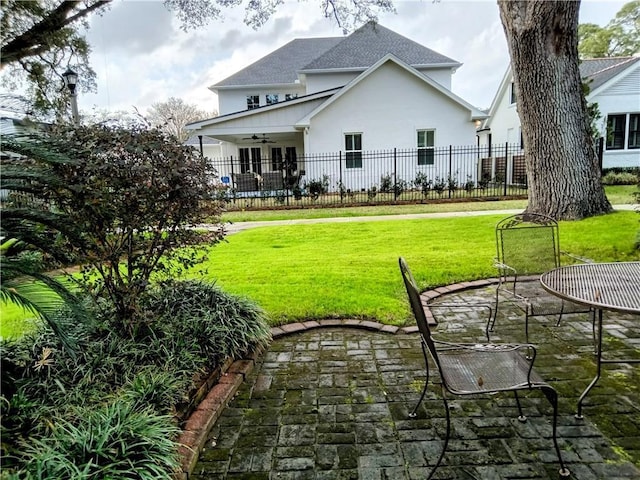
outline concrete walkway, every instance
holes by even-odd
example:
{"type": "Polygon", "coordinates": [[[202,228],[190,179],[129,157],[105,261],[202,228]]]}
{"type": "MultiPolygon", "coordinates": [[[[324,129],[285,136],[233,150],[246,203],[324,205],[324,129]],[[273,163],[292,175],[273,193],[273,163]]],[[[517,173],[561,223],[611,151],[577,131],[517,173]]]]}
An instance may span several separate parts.
{"type": "MultiPolygon", "coordinates": [[[[347,223],[354,222],[379,221],[386,221],[435,218],[460,217],[470,217],[490,215],[510,215],[522,212],[522,209],[505,209],[501,210],[468,211],[460,212],[418,213],[411,214],[362,216],[321,218],[301,219],[239,222],[223,224],[228,235],[252,228],[268,226],[285,226],[301,224],[347,223]]],[[[614,210],[633,210],[640,207],[637,205],[625,204],[613,206],[614,210]]]]}
{"type": "MultiPolygon", "coordinates": [[[[424,384],[424,363],[417,334],[385,326],[386,332],[347,328],[312,328],[311,322],[286,329],[297,333],[279,336],[262,356],[232,402],[228,405],[211,431],[190,480],[217,479],[376,479],[424,479],[439,453],[444,432],[444,412],[437,385],[431,387],[415,419],[408,418],[424,384]]],[[[594,374],[589,315],[569,315],[558,328],[553,319],[533,319],[530,338],[538,347],[536,370],[558,390],[560,397],[559,436],[562,453],[575,480],[640,479],[640,371],[627,364],[606,367],[602,379],[586,400],[583,420],[574,419],[577,398],[594,374]]],[[[550,437],[550,408],[545,398],[536,391],[522,398],[528,423],[518,423],[512,395],[466,397],[452,400],[453,436],[444,461],[434,478],[447,479],[558,479],[558,465],[550,437]]],[[[640,324],[637,317],[607,313],[605,346],[616,355],[640,357],[640,324]]],[[[485,318],[457,311],[438,325],[439,338],[460,341],[482,341],[485,318]]],[[[501,308],[492,341],[524,341],[522,313],[512,307],[501,308]]],[[[481,287],[441,289],[436,302],[491,302],[495,289],[487,285],[481,287]]]]}

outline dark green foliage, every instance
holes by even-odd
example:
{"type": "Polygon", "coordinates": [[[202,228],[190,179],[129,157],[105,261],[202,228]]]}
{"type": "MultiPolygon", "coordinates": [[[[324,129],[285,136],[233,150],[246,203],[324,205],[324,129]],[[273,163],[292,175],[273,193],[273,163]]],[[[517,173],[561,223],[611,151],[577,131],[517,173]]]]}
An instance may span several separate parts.
{"type": "Polygon", "coordinates": [[[44,325],[39,330],[16,341],[1,343],[2,374],[2,396],[1,401],[3,470],[29,471],[37,478],[146,478],[128,475],[124,465],[129,465],[134,473],[146,467],[147,478],[169,478],[176,446],[174,442],[175,424],[167,416],[174,416],[177,408],[189,401],[188,393],[196,388],[199,377],[213,370],[226,356],[237,357],[257,346],[265,345],[271,338],[263,311],[248,300],[227,294],[214,285],[196,281],[180,282],[170,281],[149,289],[140,303],[149,324],[145,336],[134,339],[120,335],[114,327],[112,312],[101,306],[93,324],[64,324],[64,329],[81,347],[76,358],[71,358],[48,326],[44,325]],[[109,464],[106,476],[74,477],[74,466],[92,472],[95,465],[87,466],[90,454],[101,465],[109,464]],[[73,438],[93,446],[85,451],[72,442],[73,438]],[[157,462],[164,455],[167,462],[157,462]],[[153,439],[151,447],[145,439],[153,439]],[[92,431],[95,438],[86,438],[92,431]]]}
{"type": "Polygon", "coordinates": [[[23,456],[26,471],[30,478],[55,479],[91,479],[95,478],[169,480],[173,478],[173,472],[179,465],[175,441],[178,431],[170,417],[158,415],[148,408],[135,409],[133,403],[121,400],[116,400],[98,408],[77,407],[72,418],[53,418],[50,436],[25,441],[23,456]]]}
{"type": "Polygon", "coordinates": [[[264,345],[270,340],[270,332],[267,324],[264,320],[265,314],[256,304],[247,299],[229,295],[213,284],[195,280],[182,282],[170,281],[152,291],[146,307],[151,311],[162,312],[159,322],[165,325],[165,333],[175,344],[174,348],[178,349],[188,345],[197,348],[200,355],[218,360],[228,357],[237,357],[246,352],[251,346],[264,345]]]}
{"type": "Polygon", "coordinates": [[[3,160],[2,188],[34,196],[34,201],[26,208],[10,203],[3,211],[3,234],[32,244],[56,258],[85,262],[83,283],[95,297],[109,298],[121,323],[113,326],[135,337],[148,319],[140,317],[139,299],[150,283],[151,278],[171,277],[199,262],[203,258],[194,247],[219,241],[223,237],[220,229],[203,234],[191,228],[205,220],[217,222],[221,209],[215,199],[214,174],[204,157],[157,130],[135,127],[128,129],[97,125],[86,127],[58,127],[37,136],[8,138],[2,148],[24,156],[17,160],[3,160]]]}
{"type": "Polygon", "coordinates": [[[320,179],[314,179],[310,180],[306,183],[304,187],[309,193],[309,195],[314,201],[318,199],[320,195],[322,195],[328,192],[329,182],[329,178],[326,174],[320,179]]]}
{"type": "Polygon", "coordinates": [[[415,177],[413,182],[416,188],[420,190],[425,198],[427,197],[432,187],[432,182],[424,172],[418,172],[415,177]]]}
{"type": "Polygon", "coordinates": [[[63,303],[68,307],[64,314],[73,317],[76,322],[85,322],[90,320],[90,315],[82,306],[79,299],[69,289],[65,284],[53,277],[44,273],[44,264],[41,252],[28,249],[26,244],[15,239],[10,239],[0,243],[0,270],[3,274],[0,278],[0,301],[7,303],[12,302],[26,310],[30,310],[36,313],[40,318],[44,319],[58,336],[71,355],[75,355],[76,345],[59,324],[59,316],[63,303]]]}

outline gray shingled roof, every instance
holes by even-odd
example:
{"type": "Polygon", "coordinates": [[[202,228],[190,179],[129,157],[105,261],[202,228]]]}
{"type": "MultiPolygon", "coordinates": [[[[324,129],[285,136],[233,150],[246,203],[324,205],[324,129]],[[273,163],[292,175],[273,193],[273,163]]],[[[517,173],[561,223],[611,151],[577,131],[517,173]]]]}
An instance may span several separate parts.
{"type": "Polygon", "coordinates": [[[640,60],[640,57],[612,57],[610,58],[586,59],[581,61],[580,68],[580,73],[583,80],[588,80],[591,92],[636,62],[640,60]]]}
{"type": "Polygon", "coordinates": [[[383,57],[390,53],[412,66],[439,64],[458,64],[460,63],[421,45],[380,25],[373,22],[369,22],[354,32],[332,48],[306,65],[303,71],[331,69],[366,68],[370,67],[383,57]]]}
{"type": "Polygon", "coordinates": [[[328,38],[317,38],[295,39],[240,71],[216,84],[215,87],[227,86],[282,84],[293,83],[297,78],[297,72],[311,61],[344,39],[340,37],[330,37],[328,38]]]}
{"type": "Polygon", "coordinates": [[[295,83],[299,71],[334,69],[365,69],[371,66],[386,55],[390,53],[412,66],[417,66],[439,64],[454,65],[458,62],[421,45],[378,24],[369,22],[347,37],[338,37],[295,39],[249,66],[214,85],[214,87],[295,83]]]}

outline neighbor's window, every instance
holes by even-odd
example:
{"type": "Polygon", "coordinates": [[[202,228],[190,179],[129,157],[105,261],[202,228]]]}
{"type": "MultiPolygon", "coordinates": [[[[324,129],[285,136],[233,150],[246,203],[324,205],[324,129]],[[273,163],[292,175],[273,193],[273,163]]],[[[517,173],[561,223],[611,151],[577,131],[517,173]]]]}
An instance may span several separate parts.
{"type": "Polygon", "coordinates": [[[346,167],[347,168],[362,168],[362,134],[358,133],[354,133],[352,134],[345,134],[346,167]]]}
{"type": "Polygon", "coordinates": [[[417,137],[418,159],[418,165],[434,165],[434,146],[435,130],[417,130],[417,137]]]}
{"type": "Polygon", "coordinates": [[[241,173],[246,173],[250,171],[250,159],[249,148],[241,148],[239,149],[240,159],[240,163],[241,173]]]}
{"type": "Polygon", "coordinates": [[[515,104],[516,102],[516,95],[515,86],[514,82],[511,82],[510,87],[510,104],[515,104]]]}
{"type": "Polygon", "coordinates": [[[287,171],[287,175],[293,175],[293,171],[294,172],[298,170],[297,157],[296,147],[285,147],[285,166],[287,171]]]}
{"type": "Polygon", "coordinates": [[[248,110],[255,109],[259,107],[259,95],[247,95],[247,108],[248,110]]]}
{"type": "Polygon", "coordinates": [[[607,127],[606,146],[607,150],[624,149],[625,142],[626,114],[620,114],[618,115],[609,115],[607,119],[607,127]]]}
{"type": "Polygon", "coordinates": [[[251,159],[252,171],[260,176],[262,173],[261,147],[252,147],[251,150],[251,159]]]}
{"type": "Polygon", "coordinates": [[[278,94],[267,94],[266,97],[266,104],[269,105],[276,104],[277,102],[278,104],[279,98],[278,94]]]}
{"type": "Polygon", "coordinates": [[[298,98],[298,94],[285,94],[285,100],[290,100],[298,98]]]}
{"type": "Polygon", "coordinates": [[[272,170],[274,171],[283,170],[283,155],[281,147],[271,147],[271,162],[272,170]]]}
{"type": "Polygon", "coordinates": [[[628,145],[628,149],[636,149],[640,148],[640,116],[639,112],[634,114],[630,114],[629,119],[629,133],[627,145],[628,145]]]}

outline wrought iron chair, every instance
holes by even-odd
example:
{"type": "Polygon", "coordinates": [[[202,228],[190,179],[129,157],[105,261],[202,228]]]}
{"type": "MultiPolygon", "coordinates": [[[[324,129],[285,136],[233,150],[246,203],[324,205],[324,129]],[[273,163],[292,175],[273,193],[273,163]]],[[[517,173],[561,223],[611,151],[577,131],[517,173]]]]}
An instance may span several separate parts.
{"type": "Polygon", "coordinates": [[[522,277],[540,274],[561,266],[561,254],[583,263],[588,260],[560,251],[558,224],[553,218],[539,214],[522,213],[504,218],[495,227],[497,254],[494,264],[498,271],[499,282],[496,290],[495,305],[490,330],[493,331],[499,307],[501,293],[505,295],[525,313],[525,341],[529,343],[529,318],[534,316],[549,315],[557,315],[556,327],[560,324],[564,314],[573,313],[593,313],[592,309],[559,299],[547,294],[538,284],[524,283],[522,277]]]}
{"type": "Polygon", "coordinates": [[[446,434],[442,450],[427,479],[431,479],[443,459],[450,437],[451,424],[447,393],[455,395],[472,395],[510,391],[514,393],[519,413],[518,421],[525,422],[527,417],[523,414],[517,391],[524,390],[540,389],[553,407],[552,436],[555,449],[559,460],[561,477],[568,477],[570,473],[563,461],[557,440],[557,419],[558,411],[557,392],[538,375],[533,369],[534,358],[528,361],[520,351],[525,349],[531,357],[535,357],[535,346],[527,344],[495,344],[491,343],[475,344],[445,342],[434,339],[421,302],[417,285],[411,272],[404,259],[400,257],[399,264],[411,307],[417,323],[421,337],[421,345],[425,361],[426,382],[418,402],[409,416],[413,418],[425,396],[429,382],[430,369],[427,354],[428,349],[440,375],[442,396],[446,414],[446,434]]]}

